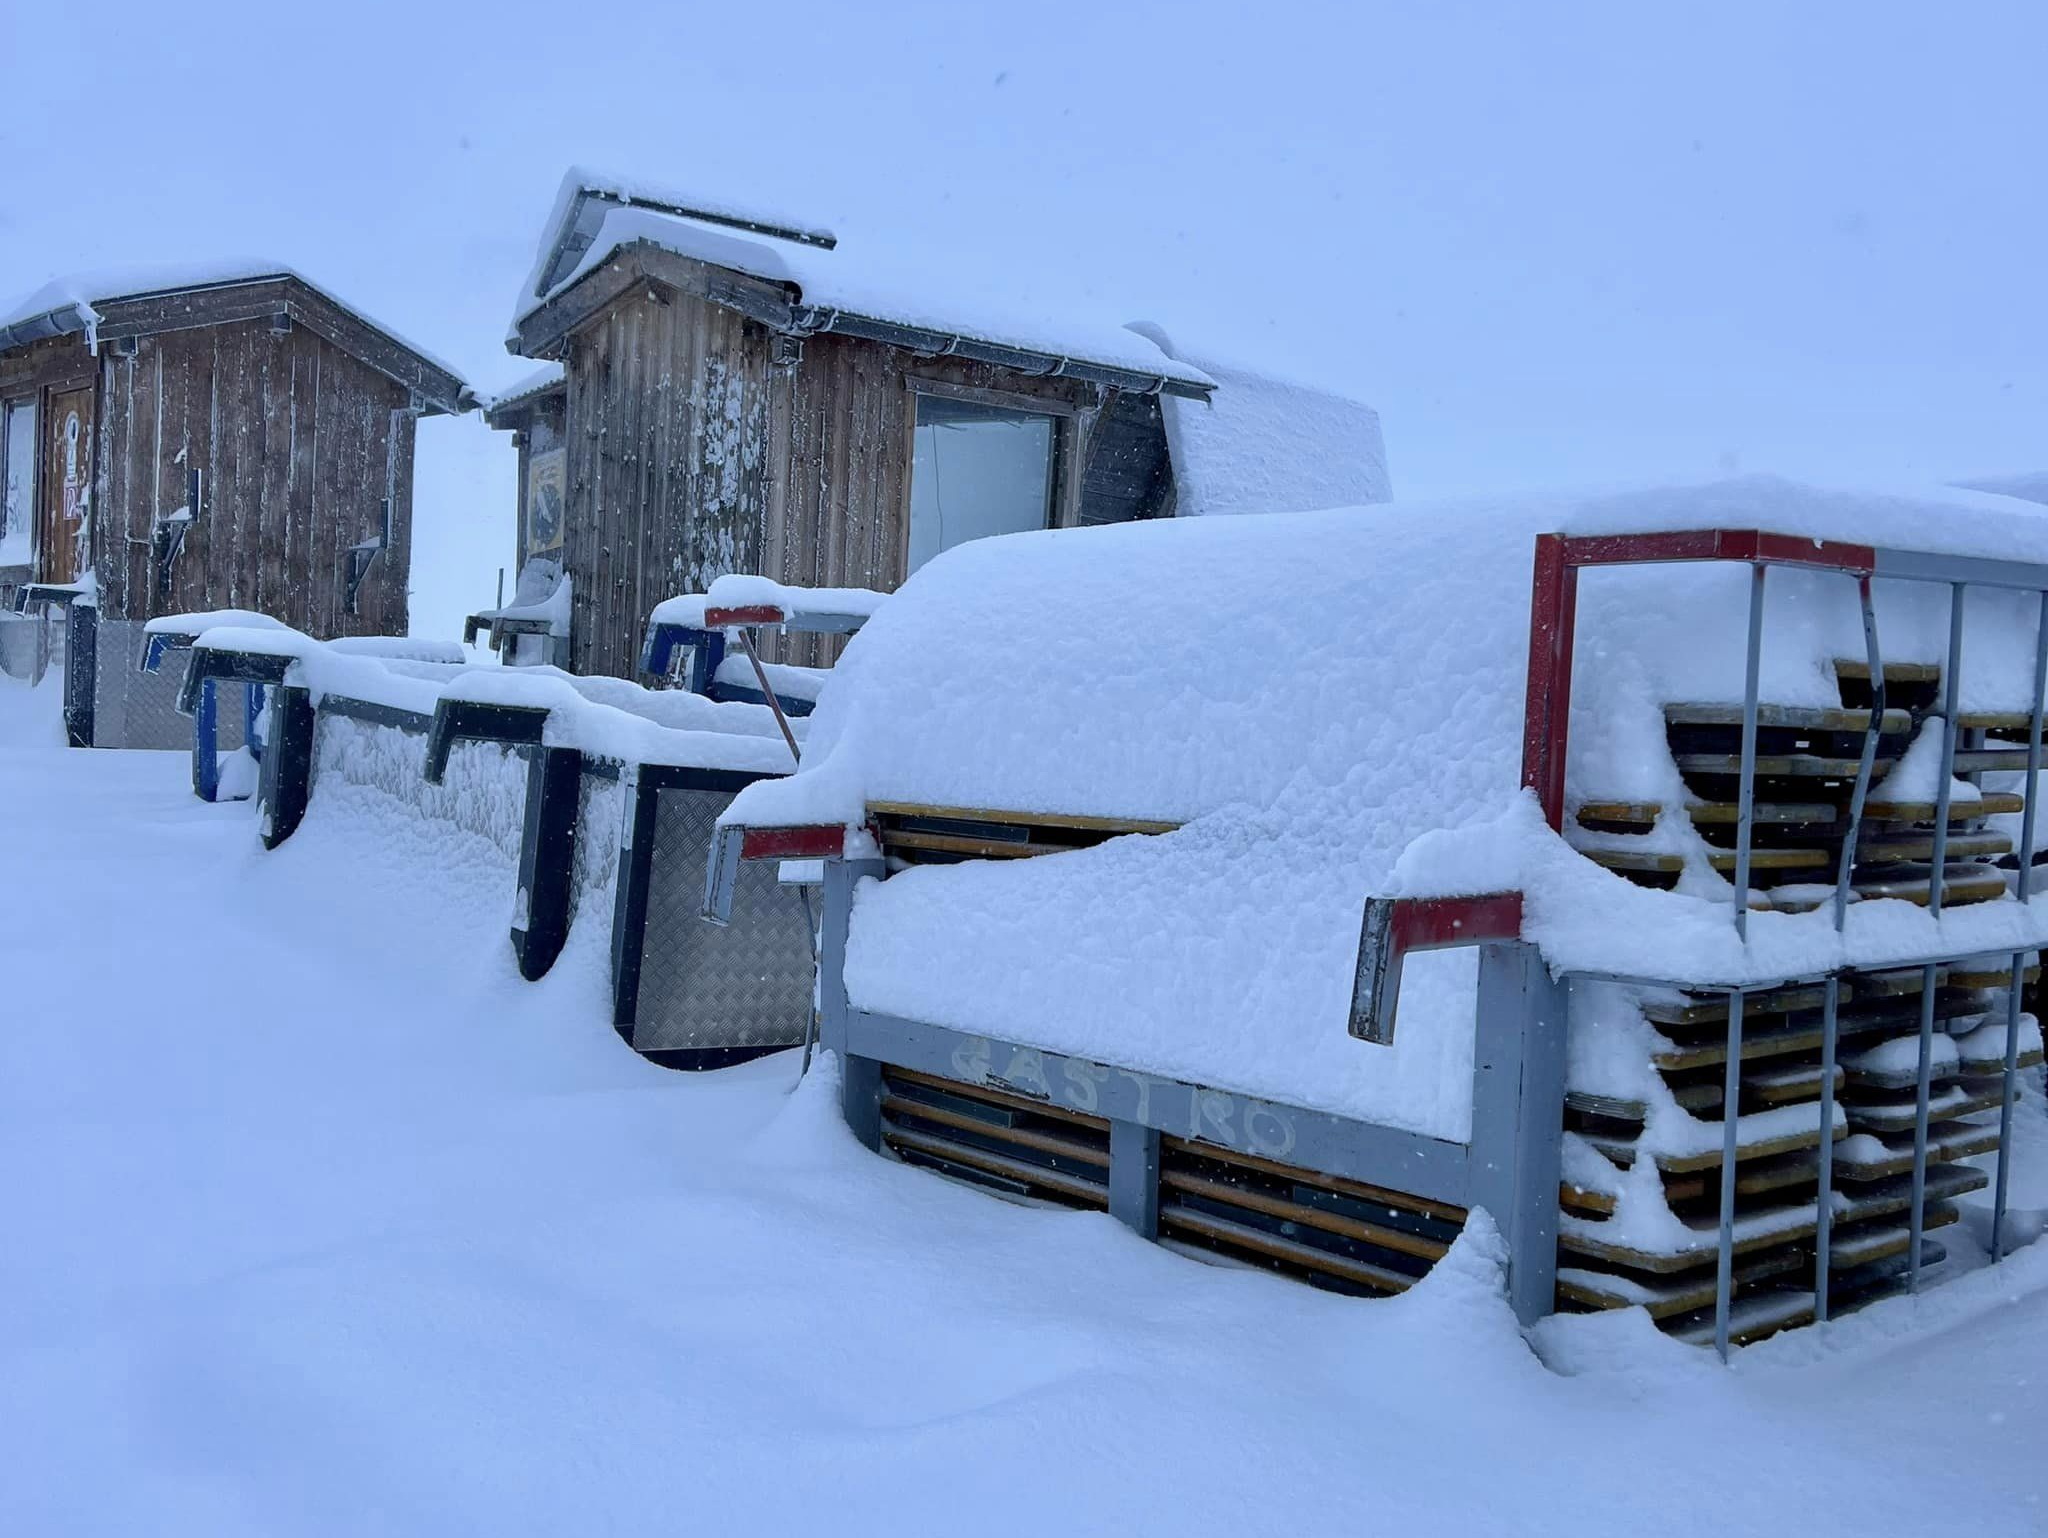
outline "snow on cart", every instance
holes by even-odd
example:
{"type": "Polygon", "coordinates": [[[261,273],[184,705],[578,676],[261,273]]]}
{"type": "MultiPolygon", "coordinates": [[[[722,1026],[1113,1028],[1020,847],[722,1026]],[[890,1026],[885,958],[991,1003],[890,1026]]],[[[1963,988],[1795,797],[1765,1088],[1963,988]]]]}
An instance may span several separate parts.
{"type": "Polygon", "coordinates": [[[845,1118],[871,1147],[1018,1196],[1107,1210],[1146,1235],[1355,1293],[1399,1292],[1425,1273],[1480,1206],[1505,1234],[1518,1315],[1639,1305],[1681,1338],[1738,1343],[1920,1283],[1967,1201],[2004,1209],[2013,1105],[2042,1052],[2022,1001],[2048,921],[2031,887],[2048,596],[2048,521],[1988,496],[1852,494],[1753,479],[1603,497],[1368,509],[1027,534],[961,546],[917,573],[850,645],[814,717],[799,773],[748,788],[723,818],[709,901],[716,910],[741,857],[825,860],[820,995],[825,1044],[841,1055],[845,1118]]]}
{"type": "MultiPolygon", "coordinates": [[[[743,786],[793,768],[816,687],[804,669],[775,669],[776,687],[751,699],[568,675],[548,666],[473,666],[454,644],[365,637],[320,643],[258,615],[233,611],[167,617],[152,623],[143,665],[162,671],[186,656],[181,698],[193,721],[195,791],[220,800],[253,782],[264,843],[274,848],[322,811],[402,847],[404,859],[459,859],[504,878],[512,894],[511,941],[523,975],[536,980],[555,964],[580,913],[609,917],[613,1024],[637,1051],[672,1066],[704,1068],[800,1043],[812,1027],[813,929],[807,898],[763,867],[748,870],[738,922],[721,929],[701,924],[702,875],[716,817],[743,786]],[[223,752],[218,722],[221,695],[242,701],[247,744],[223,752]],[[785,704],[776,689],[806,694],[785,704]]],[[[775,587],[776,611],[691,598],[694,644],[752,650],[751,630],[765,624],[843,632],[860,624],[843,592],[822,609],[803,590],[775,587]]]]}

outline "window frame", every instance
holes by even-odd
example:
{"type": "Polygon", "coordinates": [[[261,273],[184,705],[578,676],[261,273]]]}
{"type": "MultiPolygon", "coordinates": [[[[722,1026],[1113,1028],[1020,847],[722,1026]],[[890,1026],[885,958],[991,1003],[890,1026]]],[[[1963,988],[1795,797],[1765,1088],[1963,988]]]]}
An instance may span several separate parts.
{"type": "Polygon", "coordinates": [[[914,471],[919,395],[929,395],[968,404],[1050,418],[1053,426],[1046,528],[1072,527],[1077,523],[1081,487],[1077,447],[1083,407],[1068,400],[993,387],[971,386],[927,375],[906,375],[906,417],[903,442],[904,470],[900,509],[901,536],[897,546],[898,584],[910,576],[914,471]]]}
{"type": "Polygon", "coordinates": [[[5,502],[8,468],[8,439],[13,412],[25,411],[29,420],[29,472],[27,485],[28,557],[26,568],[32,573],[38,569],[41,551],[43,445],[42,432],[46,390],[33,389],[21,394],[0,394],[0,519],[8,514],[5,502]]]}

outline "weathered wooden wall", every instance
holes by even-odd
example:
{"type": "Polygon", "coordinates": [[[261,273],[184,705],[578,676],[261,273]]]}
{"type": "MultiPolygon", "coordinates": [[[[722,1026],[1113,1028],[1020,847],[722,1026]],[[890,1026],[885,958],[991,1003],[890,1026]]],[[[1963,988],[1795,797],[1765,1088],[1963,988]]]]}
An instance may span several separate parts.
{"type": "Polygon", "coordinates": [[[576,672],[634,677],[645,619],[653,604],[673,594],[700,590],[719,574],[757,569],[761,549],[767,428],[767,332],[755,322],[686,294],[655,298],[642,289],[603,310],[570,343],[565,564],[573,583],[572,666],[576,672]]]}
{"type": "Polygon", "coordinates": [[[129,357],[104,344],[95,358],[80,337],[58,338],[0,359],[0,396],[34,392],[41,405],[52,390],[90,383],[95,389],[90,553],[104,616],[116,620],[231,606],[259,610],[320,638],[349,634],[402,633],[406,630],[415,428],[407,389],[302,326],[278,333],[263,319],[139,336],[129,357]],[[202,509],[175,564],[169,593],[158,596],[150,543],[154,524],[186,502],[188,466],[205,473],[202,509]],[[387,485],[393,489],[393,545],[377,558],[359,592],[357,615],[345,614],[345,549],[375,534],[387,485]]]}
{"type": "MultiPolygon", "coordinates": [[[[796,365],[772,365],[767,328],[698,294],[636,285],[596,312],[568,341],[567,566],[574,585],[572,667],[579,672],[634,676],[647,614],[655,603],[731,572],[757,572],[799,585],[895,588],[905,577],[915,383],[1000,393],[1068,416],[1063,463],[1082,450],[1095,409],[1095,387],[1072,379],[1032,377],[967,360],[923,357],[867,340],[828,334],[810,337],[796,365]]],[[[838,646],[792,638],[777,650],[790,661],[822,660],[838,646]]],[[[1060,522],[1078,521],[1080,475],[1064,473],[1060,522]]]]}
{"type": "Polygon", "coordinates": [[[317,637],[406,632],[415,427],[407,389],[302,326],[279,333],[260,320],[141,336],[129,358],[102,349],[93,547],[105,614],[128,618],[225,607],[256,609],[317,637]],[[150,544],[153,522],[184,504],[189,466],[206,475],[202,504],[163,598],[157,595],[150,544]],[[357,614],[345,613],[346,549],[375,534],[388,487],[393,499],[392,546],[377,557],[359,591],[357,614]]]}

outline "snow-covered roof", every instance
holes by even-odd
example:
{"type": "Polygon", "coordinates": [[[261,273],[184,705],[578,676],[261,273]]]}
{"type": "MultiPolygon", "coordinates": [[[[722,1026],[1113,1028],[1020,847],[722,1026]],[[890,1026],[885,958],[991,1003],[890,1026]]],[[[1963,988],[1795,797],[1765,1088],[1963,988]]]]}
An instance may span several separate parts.
{"type": "Polygon", "coordinates": [[[1208,401],[1164,396],[1160,406],[1174,474],[1176,515],[1260,513],[1327,508],[1389,501],[1392,495],[1379,416],[1367,403],[1329,390],[1281,378],[1250,364],[1217,359],[1178,344],[1158,325],[1140,322],[1131,326],[1174,358],[1198,367],[1217,382],[1218,389],[1208,401]]]}
{"type": "MultiPolygon", "coordinates": [[[[1939,923],[1905,902],[1859,903],[1840,938],[1825,914],[1757,913],[1746,951],[1735,943],[1728,900],[1636,887],[1565,848],[1520,788],[1533,539],[1538,533],[1741,527],[2004,559],[2048,561],[2048,514],[2008,500],[1956,491],[1838,493],[1759,477],[1627,492],[1138,523],[987,538],[952,548],[917,571],[849,645],[820,701],[800,773],[742,793],[727,819],[757,825],[860,821],[875,802],[1180,823],[1179,830],[1042,859],[913,869],[865,892],[855,906],[848,981],[858,1005],[1458,1137],[1468,1110],[1472,957],[1452,952],[1411,961],[1394,1049],[1366,1049],[1345,1034],[1362,905],[1367,895],[1523,889],[1528,925],[1554,966],[1724,977],[1796,975],[1858,957],[1993,951],[2037,943],[2048,928],[2009,902],[1954,909],[1939,923]]],[[[1747,571],[1721,564],[1597,570],[1582,577],[1570,795],[1685,802],[1661,715],[1665,702],[1740,700],[1747,571]]],[[[1762,691],[1773,702],[1840,706],[1832,659],[1864,655],[1855,583],[1843,575],[1777,570],[1770,576],[1762,691]]],[[[2032,595],[1970,590],[1962,699],[2011,710],[2032,688],[2032,595]]],[[[1947,646],[1946,585],[1883,582],[1877,592],[1886,658],[1937,661],[1947,646]]]]}
{"type": "Polygon", "coordinates": [[[488,415],[518,406],[565,389],[566,384],[565,369],[560,362],[549,362],[532,371],[502,392],[483,398],[480,404],[488,415]]]}
{"type": "Polygon", "coordinates": [[[460,371],[393,328],[378,321],[288,264],[267,258],[244,257],[192,263],[133,265],[70,273],[54,277],[0,314],[0,351],[46,336],[83,332],[92,337],[100,320],[98,308],[121,302],[285,280],[297,282],[463,386],[460,371]]]}
{"type": "Polygon", "coordinates": [[[1111,319],[1088,322],[1034,305],[997,277],[919,265],[894,252],[838,249],[833,236],[792,221],[754,215],[574,167],[564,180],[512,327],[624,248],[640,241],[682,256],[786,286],[813,329],[826,329],[834,316],[846,316],[1013,349],[1055,361],[1064,359],[1135,374],[1200,394],[1215,383],[1201,368],[1168,357],[1155,343],[1111,319]]]}

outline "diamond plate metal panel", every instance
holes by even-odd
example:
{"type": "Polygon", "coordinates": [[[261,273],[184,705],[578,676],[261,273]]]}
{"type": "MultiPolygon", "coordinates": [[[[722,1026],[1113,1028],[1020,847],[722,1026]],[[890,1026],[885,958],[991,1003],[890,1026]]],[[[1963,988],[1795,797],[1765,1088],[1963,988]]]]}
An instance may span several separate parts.
{"type": "Polygon", "coordinates": [[[795,892],[777,884],[775,861],[742,864],[729,925],[721,928],[700,918],[706,864],[715,818],[732,799],[730,793],[672,788],[658,791],[644,950],[633,1045],[642,1051],[794,1045],[801,1042],[811,1007],[813,972],[806,917],[795,892]]]}
{"type": "MultiPolygon", "coordinates": [[[[96,628],[97,667],[95,673],[95,746],[117,748],[191,750],[193,737],[193,719],[177,713],[175,707],[185,676],[185,658],[176,654],[158,674],[144,674],[137,665],[144,638],[143,622],[101,620],[96,628]]],[[[217,685],[221,703],[218,713],[217,747],[224,752],[242,744],[243,702],[240,684],[217,685]]]]}

